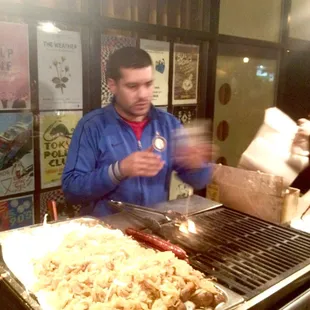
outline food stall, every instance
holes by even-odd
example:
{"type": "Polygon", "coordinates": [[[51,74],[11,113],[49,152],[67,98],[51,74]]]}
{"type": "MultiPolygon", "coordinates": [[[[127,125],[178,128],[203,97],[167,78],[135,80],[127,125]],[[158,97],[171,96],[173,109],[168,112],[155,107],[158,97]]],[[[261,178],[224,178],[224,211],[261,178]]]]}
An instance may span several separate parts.
{"type": "MultiPolygon", "coordinates": [[[[66,280],[75,281],[77,286],[75,293],[70,295],[70,301],[81,298],[81,289],[90,290],[84,297],[88,300],[103,300],[108,301],[111,296],[125,296],[118,302],[124,302],[117,309],[281,309],[309,309],[310,265],[310,235],[302,232],[265,221],[226,207],[198,196],[192,196],[186,199],[172,201],[156,207],[155,212],[150,213],[138,207],[115,202],[110,204],[123,211],[99,220],[84,218],[35,226],[1,233],[0,240],[2,248],[0,309],[71,309],[66,302],[61,306],[54,307],[47,301],[55,302],[55,295],[60,300],[69,288],[61,285],[69,285],[66,280]],[[136,299],[145,301],[144,307],[133,306],[132,295],[134,286],[148,296],[147,302],[138,293],[136,299]],[[191,283],[196,288],[185,298],[180,299],[182,288],[191,283]],[[204,299],[205,305],[198,303],[197,307],[193,302],[199,293],[205,293],[210,297],[204,299]],[[173,305],[168,307],[159,303],[158,299],[165,300],[169,296],[173,301],[173,305]],[[186,253],[185,257],[178,259],[170,252],[162,252],[163,248],[169,249],[176,253],[186,253]],[[125,255],[127,259],[119,270],[119,255],[125,255]],[[84,274],[86,270],[96,278],[96,283],[84,274]],[[95,275],[103,269],[102,260],[106,262],[101,278],[95,275]],[[153,277],[153,279],[141,286],[144,277],[153,277]],[[44,295],[44,288],[50,293],[44,295]],[[125,236],[126,231],[133,237],[125,236]],[[32,293],[30,287],[37,288],[32,293]],[[110,274],[113,279],[107,280],[110,274]],[[159,277],[163,282],[158,284],[159,277]],[[96,295],[92,290],[97,288],[96,295]],[[131,239],[139,240],[139,244],[131,239]],[[92,256],[93,250],[97,255],[92,256]],[[160,249],[155,251],[149,248],[160,249]],[[111,254],[114,260],[110,261],[111,254]]],[[[101,305],[88,307],[87,303],[74,305],[73,309],[103,309],[101,305]]]]}

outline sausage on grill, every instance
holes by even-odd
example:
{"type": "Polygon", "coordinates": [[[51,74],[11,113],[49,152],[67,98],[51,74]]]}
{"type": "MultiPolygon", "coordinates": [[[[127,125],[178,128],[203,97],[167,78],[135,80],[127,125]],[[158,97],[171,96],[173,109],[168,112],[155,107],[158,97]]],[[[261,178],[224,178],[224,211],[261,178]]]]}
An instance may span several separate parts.
{"type": "Polygon", "coordinates": [[[125,231],[127,235],[131,236],[138,241],[140,241],[144,242],[161,251],[170,251],[174,253],[176,257],[180,258],[181,259],[186,259],[187,255],[185,251],[181,248],[159,237],[146,233],[137,230],[132,228],[127,228],[125,231]]]}

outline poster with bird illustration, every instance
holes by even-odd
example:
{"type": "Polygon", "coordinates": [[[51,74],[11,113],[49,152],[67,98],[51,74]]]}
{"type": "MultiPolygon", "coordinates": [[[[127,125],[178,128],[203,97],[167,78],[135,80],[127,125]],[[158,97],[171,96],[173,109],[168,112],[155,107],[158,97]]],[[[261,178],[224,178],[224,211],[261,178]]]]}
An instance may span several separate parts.
{"type": "Polygon", "coordinates": [[[55,26],[53,32],[48,32],[43,28],[38,27],[37,32],[38,66],[39,106],[40,110],[62,110],[83,109],[83,89],[82,66],[82,54],[80,33],[71,31],[62,31],[55,26]]]}
{"type": "Polygon", "coordinates": [[[57,111],[53,112],[40,112],[40,140],[41,186],[43,188],[48,188],[62,185],[61,184],[61,177],[65,164],[68,150],[75,127],[82,116],[82,111],[57,111]]]}
{"type": "Polygon", "coordinates": [[[199,55],[199,46],[195,45],[179,44],[174,44],[174,61],[173,84],[173,105],[178,104],[196,104],[198,95],[198,77],[199,55]]]}

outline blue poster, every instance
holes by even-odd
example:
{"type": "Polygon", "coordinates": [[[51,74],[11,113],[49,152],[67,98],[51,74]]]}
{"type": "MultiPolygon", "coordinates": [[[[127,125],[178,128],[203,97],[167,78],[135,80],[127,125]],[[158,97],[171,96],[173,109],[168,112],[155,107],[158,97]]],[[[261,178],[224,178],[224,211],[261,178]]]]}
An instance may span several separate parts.
{"type": "Polygon", "coordinates": [[[34,224],[34,212],[33,195],[29,195],[27,196],[19,197],[0,202],[0,231],[28,226],[34,224]]]}

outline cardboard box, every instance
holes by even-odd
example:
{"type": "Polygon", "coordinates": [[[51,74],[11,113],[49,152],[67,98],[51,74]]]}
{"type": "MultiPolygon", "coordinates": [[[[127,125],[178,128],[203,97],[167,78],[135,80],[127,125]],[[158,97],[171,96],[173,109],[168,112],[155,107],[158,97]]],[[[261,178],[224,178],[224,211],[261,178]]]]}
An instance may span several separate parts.
{"type": "Polygon", "coordinates": [[[212,183],[207,186],[207,198],[219,202],[228,207],[270,222],[278,224],[283,224],[288,223],[299,214],[298,203],[300,192],[298,189],[287,187],[284,184],[283,178],[278,176],[226,166],[218,165],[214,165],[212,183]]]}

